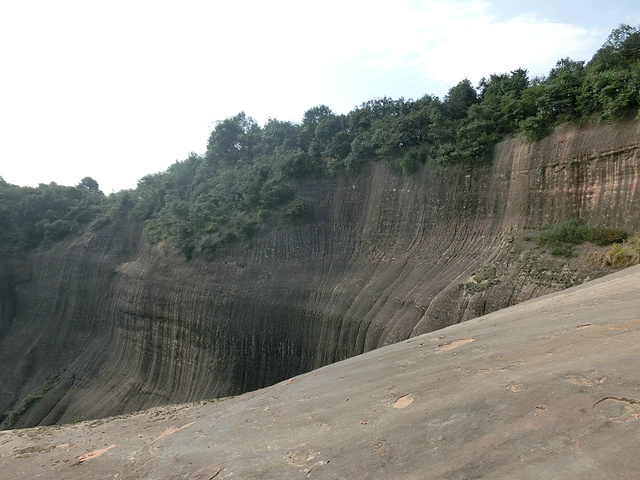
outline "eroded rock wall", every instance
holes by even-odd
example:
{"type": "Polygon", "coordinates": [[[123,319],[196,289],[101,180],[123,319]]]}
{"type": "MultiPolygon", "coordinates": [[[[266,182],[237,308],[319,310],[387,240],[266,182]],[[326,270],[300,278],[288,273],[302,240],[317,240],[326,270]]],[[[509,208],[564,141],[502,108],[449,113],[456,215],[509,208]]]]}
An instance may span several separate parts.
{"type": "Polygon", "coordinates": [[[25,261],[0,261],[0,412],[5,412],[2,427],[67,422],[127,412],[162,404],[231,395],[261,387],[329,363],[487,313],[551,291],[555,286],[542,286],[522,274],[523,261],[513,250],[511,240],[523,231],[555,221],[578,217],[590,222],[636,231],[640,226],[638,180],[640,124],[634,123],[621,126],[558,131],[544,141],[528,144],[516,139],[497,145],[492,167],[475,170],[426,168],[408,179],[391,172],[384,163],[371,164],[360,176],[310,183],[299,193],[312,203],[312,222],[258,236],[250,248],[238,246],[221,253],[215,261],[185,261],[178,255],[144,243],[142,225],[123,221],[29,256],[25,261]],[[480,269],[492,280],[470,290],[462,286],[480,269]]]}

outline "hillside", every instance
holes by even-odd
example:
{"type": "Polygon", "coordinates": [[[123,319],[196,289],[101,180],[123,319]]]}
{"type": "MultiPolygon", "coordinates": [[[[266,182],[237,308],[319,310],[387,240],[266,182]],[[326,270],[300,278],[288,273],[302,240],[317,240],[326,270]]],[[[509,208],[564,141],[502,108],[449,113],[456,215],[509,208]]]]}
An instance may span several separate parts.
{"type": "Polygon", "coordinates": [[[368,479],[372,478],[421,479],[483,478],[548,480],[559,478],[605,479],[635,479],[639,468],[637,424],[640,413],[637,374],[640,368],[637,347],[640,337],[637,311],[640,307],[640,267],[634,267],[605,278],[364,354],[235,398],[152,409],[144,412],[64,426],[0,432],[0,467],[5,478],[123,478],[254,479],[271,478],[368,479]]]}
{"type": "Polygon", "coordinates": [[[0,258],[0,409],[3,428],[72,422],[131,412],[149,407],[234,395],[265,386],[346,358],[504,308],[581,282],[609,271],[583,253],[573,261],[547,255],[530,240],[545,224],[577,218],[591,225],[605,225],[636,233],[640,225],[638,174],[640,122],[560,129],[533,144],[516,137],[496,145],[491,167],[422,168],[412,176],[399,176],[381,162],[366,164],[358,175],[300,181],[297,194],[309,200],[310,221],[267,229],[249,243],[233,243],[217,251],[214,259],[196,257],[189,261],[166,245],[145,243],[143,223],[127,217],[20,257],[0,258]]]}

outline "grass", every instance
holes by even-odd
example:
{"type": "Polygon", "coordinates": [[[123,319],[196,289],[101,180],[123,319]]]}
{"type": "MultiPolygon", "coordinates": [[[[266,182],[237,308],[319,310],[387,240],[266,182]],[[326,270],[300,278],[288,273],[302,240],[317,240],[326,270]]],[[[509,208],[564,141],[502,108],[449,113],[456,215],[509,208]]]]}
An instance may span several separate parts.
{"type": "Polygon", "coordinates": [[[552,255],[567,257],[575,257],[575,246],[587,241],[595,245],[602,246],[624,241],[627,237],[627,233],[621,230],[609,227],[599,226],[591,226],[585,225],[580,219],[574,219],[566,221],[554,223],[542,229],[537,239],[538,246],[547,248],[552,255]]]}
{"type": "Polygon", "coordinates": [[[640,235],[634,235],[627,238],[624,242],[615,244],[602,256],[602,263],[606,266],[610,266],[614,268],[626,268],[635,265],[640,264],[640,235]]]}

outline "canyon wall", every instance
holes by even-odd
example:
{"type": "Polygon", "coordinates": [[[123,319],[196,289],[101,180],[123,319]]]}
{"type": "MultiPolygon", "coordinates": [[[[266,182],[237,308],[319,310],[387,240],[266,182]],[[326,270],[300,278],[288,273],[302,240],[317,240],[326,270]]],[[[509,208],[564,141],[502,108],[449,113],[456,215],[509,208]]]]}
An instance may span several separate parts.
{"type": "Polygon", "coordinates": [[[187,262],[179,255],[143,240],[143,225],[124,220],[20,259],[0,258],[0,409],[3,428],[68,422],[128,412],[158,405],[239,394],[366,351],[485,314],[567,286],[559,281],[544,281],[530,271],[532,259],[521,247],[523,234],[555,221],[579,218],[590,224],[614,226],[632,232],[640,230],[640,194],[637,187],[640,159],[640,123],[559,130],[543,141],[529,144],[517,138],[497,145],[492,166],[477,169],[425,167],[412,177],[399,176],[382,163],[369,164],[359,176],[307,182],[298,194],[310,201],[312,216],[308,224],[268,230],[246,245],[229,248],[210,261],[197,259],[187,262]]]}

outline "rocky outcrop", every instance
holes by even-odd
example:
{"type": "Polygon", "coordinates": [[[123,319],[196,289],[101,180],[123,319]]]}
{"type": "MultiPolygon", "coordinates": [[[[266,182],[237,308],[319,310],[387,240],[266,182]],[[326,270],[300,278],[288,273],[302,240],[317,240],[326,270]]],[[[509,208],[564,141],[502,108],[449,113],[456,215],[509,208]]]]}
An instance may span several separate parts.
{"type": "Polygon", "coordinates": [[[528,145],[518,138],[497,145],[491,168],[445,170],[427,166],[413,177],[400,177],[382,163],[372,164],[359,176],[307,183],[298,194],[310,200],[313,218],[308,224],[266,231],[249,246],[235,246],[211,261],[197,259],[187,262],[167,250],[144,243],[142,225],[124,221],[31,255],[20,262],[1,261],[0,315],[0,411],[5,411],[2,426],[27,426],[94,418],[165,404],[232,395],[259,388],[317,367],[475,317],[568,286],[560,282],[540,282],[536,276],[525,274],[532,261],[516,247],[522,232],[555,221],[578,217],[588,222],[637,231],[640,221],[638,182],[640,123],[558,131],[543,141],[528,145]]]}

